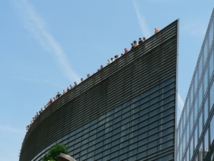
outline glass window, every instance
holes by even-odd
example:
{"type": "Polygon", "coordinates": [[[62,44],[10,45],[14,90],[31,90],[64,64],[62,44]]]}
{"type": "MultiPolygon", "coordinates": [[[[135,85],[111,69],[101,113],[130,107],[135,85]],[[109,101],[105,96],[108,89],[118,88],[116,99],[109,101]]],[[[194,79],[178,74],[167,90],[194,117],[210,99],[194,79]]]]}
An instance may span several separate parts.
{"type": "Polygon", "coordinates": [[[111,154],[111,158],[118,156],[119,152],[118,154],[119,151],[117,151],[111,154]]]}
{"type": "Polygon", "coordinates": [[[187,124],[186,133],[187,141],[186,142],[190,141],[189,140],[189,121],[187,124]]]}
{"type": "Polygon", "coordinates": [[[129,158],[128,157],[128,161],[133,161],[137,160],[136,154],[135,156],[133,156],[129,158]]]}
{"type": "MultiPolygon", "coordinates": [[[[129,106],[125,108],[123,108],[122,112],[123,114],[130,110],[130,106],[129,106]]],[[[119,116],[121,113],[121,111],[118,111],[118,115],[117,113],[113,116],[115,117],[119,116]],[[117,115],[116,116],[116,114],[117,114],[117,115]]]]}
{"type": "Polygon", "coordinates": [[[172,159],[173,159],[173,154],[169,154],[171,155],[168,155],[158,160],[159,161],[168,161],[172,159]]]}
{"type": "Polygon", "coordinates": [[[208,131],[206,131],[206,133],[204,137],[204,157],[205,159],[207,152],[208,154],[209,148],[208,135],[208,131]]]}
{"type": "Polygon", "coordinates": [[[193,123],[195,123],[197,116],[197,112],[196,108],[197,110],[196,104],[197,106],[197,102],[195,100],[193,107],[193,115],[194,119],[193,117],[193,123]]]}
{"type": "Polygon", "coordinates": [[[207,67],[205,72],[204,79],[204,94],[206,92],[208,85],[208,69],[207,67]]]}
{"type": "Polygon", "coordinates": [[[162,94],[162,98],[165,98],[170,95],[175,93],[175,89],[172,89],[168,91],[167,92],[162,94]]]}
{"type": "Polygon", "coordinates": [[[188,147],[186,154],[186,160],[189,161],[190,160],[189,157],[189,151],[190,151],[188,147]]]}
{"type": "Polygon", "coordinates": [[[203,149],[203,144],[201,144],[199,150],[199,160],[202,161],[203,161],[203,152],[204,154],[203,149]]]}
{"type": "Polygon", "coordinates": [[[181,144],[179,154],[179,158],[181,158],[177,161],[180,161],[182,157],[182,150],[183,144],[182,146],[183,142],[181,142],[181,144]]]}
{"type": "Polygon", "coordinates": [[[176,79],[173,77],[169,79],[162,83],[162,86],[164,86],[174,81],[176,79]]]}
{"type": "Polygon", "coordinates": [[[202,115],[201,113],[199,120],[199,138],[201,136],[203,125],[202,115]]]}
{"type": "MultiPolygon", "coordinates": [[[[150,106],[149,110],[151,111],[155,109],[159,106],[159,103],[155,103],[157,104],[152,104],[154,105],[150,106]]],[[[157,108],[157,110],[158,110],[158,109],[157,108]]]]}
{"type": "Polygon", "coordinates": [[[163,150],[173,145],[173,141],[171,141],[173,140],[169,141],[159,146],[159,150],[163,150]]]}
{"type": "Polygon", "coordinates": [[[194,151],[193,146],[193,139],[192,137],[190,144],[190,160],[192,158],[193,152],[194,151]]]}
{"type": "Polygon", "coordinates": [[[209,111],[208,107],[208,103],[207,98],[204,106],[204,125],[205,125],[208,118],[208,111],[209,111]]]}
{"type": "Polygon", "coordinates": [[[205,65],[206,61],[208,54],[208,45],[209,35],[207,35],[206,39],[205,37],[204,50],[204,63],[205,65]]]}
{"type": "Polygon", "coordinates": [[[175,83],[172,83],[162,88],[161,91],[163,94],[166,90],[167,91],[172,88],[175,87],[175,83]]]}
{"type": "Polygon", "coordinates": [[[150,124],[149,125],[149,129],[153,129],[152,128],[157,126],[158,125],[158,121],[155,122],[150,124]]]}
{"type": "Polygon", "coordinates": [[[140,103],[142,104],[149,100],[149,96],[146,97],[140,100],[142,101],[140,103]]]}
{"type": "Polygon", "coordinates": [[[132,99],[132,102],[135,102],[141,98],[140,94],[139,96],[136,97],[132,99]]]}
{"type": "Polygon", "coordinates": [[[210,91],[210,111],[212,109],[214,102],[214,83],[213,83],[211,88],[210,91]]]}
{"type": "Polygon", "coordinates": [[[200,107],[202,102],[203,96],[203,92],[202,88],[203,89],[201,84],[199,92],[199,107],[200,107]]]}
{"type": "Polygon", "coordinates": [[[159,85],[157,86],[156,86],[151,89],[150,88],[150,93],[151,93],[159,89],[159,85]]]}
{"type": "Polygon", "coordinates": [[[209,35],[209,50],[211,48],[213,39],[214,39],[214,27],[213,23],[214,25],[213,21],[210,26],[209,33],[208,37],[209,35]]]}
{"type": "Polygon", "coordinates": [[[196,69],[195,76],[195,82],[194,80],[195,84],[195,92],[197,90],[198,84],[198,69],[196,69]]]}
{"type": "Polygon", "coordinates": [[[211,161],[214,161],[214,151],[211,155],[211,161]]]}
{"type": "MultiPolygon", "coordinates": [[[[189,99],[187,99],[186,102],[186,112],[187,110],[186,115],[186,120],[188,118],[189,114],[190,107],[189,106],[189,99]]],[[[189,98],[188,96],[190,95],[186,96],[189,98]]]]}
{"type": "Polygon", "coordinates": [[[150,99],[156,97],[158,94],[159,96],[159,91],[157,91],[155,92],[150,95],[150,99]]]}
{"type": "Polygon", "coordinates": [[[167,103],[168,102],[169,102],[174,99],[174,95],[171,96],[163,100],[162,101],[163,104],[167,103]]]}
{"type": "Polygon", "coordinates": [[[195,160],[196,161],[198,161],[198,155],[196,155],[195,160]]]}
{"type": "Polygon", "coordinates": [[[191,111],[190,115],[189,120],[190,134],[192,132],[193,122],[192,118],[193,114],[191,111]]]}
{"type": "Polygon", "coordinates": [[[148,155],[152,154],[153,153],[157,152],[157,147],[155,147],[153,148],[148,150],[148,155]]]}
{"type": "Polygon", "coordinates": [[[213,59],[214,52],[214,51],[213,51],[210,58],[209,63],[209,70],[210,68],[209,75],[209,80],[210,80],[213,73],[214,67],[214,62],[213,61],[214,57],[213,59]]]}
{"type": "Polygon", "coordinates": [[[183,144],[182,143],[183,147],[183,149],[182,147],[183,151],[182,154],[186,153],[185,152],[186,144],[185,140],[186,136],[186,133],[184,133],[183,144]]]}
{"type": "Polygon", "coordinates": [[[147,91],[145,92],[142,94],[141,93],[141,98],[143,98],[149,94],[151,92],[147,91]]]}
{"type": "Polygon", "coordinates": [[[203,53],[201,53],[201,57],[199,59],[199,78],[200,80],[201,76],[203,68],[203,53]]]}
{"type": "Polygon", "coordinates": [[[125,160],[127,157],[127,153],[124,154],[119,157],[119,160],[125,160]]]}
{"type": "MultiPolygon", "coordinates": [[[[123,105],[123,107],[124,107],[129,106],[132,102],[132,100],[131,100],[123,104],[123,105]]],[[[120,108],[122,107],[121,105],[118,109],[117,107],[115,110],[115,112],[119,110],[119,109],[120,108]]]]}
{"type": "Polygon", "coordinates": [[[182,135],[183,131],[183,129],[182,122],[180,122],[179,135],[180,136],[179,139],[181,140],[182,135]]]}
{"type": "Polygon", "coordinates": [[[151,100],[150,99],[150,104],[152,104],[158,101],[159,99],[159,97],[157,97],[155,98],[151,100]]]}
{"type": "MultiPolygon", "coordinates": [[[[138,154],[138,159],[142,159],[146,156],[146,152],[142,152],[138,154]]],[[[132,159],[132,161],[133,161],[133,160],[132,159]]]]}
{"type": "Polygon", "coordinates": [[[210,125],[210,144],[212,144],[214,140],[214,127],[213,129],[214,125],[214,117],[213,115],[210,125]]]}
{"type": "Polygon", "coordinates": [[[198,143],[198,123],[195,128],[194,137],[194,147],[195,149],[198,143]]]}

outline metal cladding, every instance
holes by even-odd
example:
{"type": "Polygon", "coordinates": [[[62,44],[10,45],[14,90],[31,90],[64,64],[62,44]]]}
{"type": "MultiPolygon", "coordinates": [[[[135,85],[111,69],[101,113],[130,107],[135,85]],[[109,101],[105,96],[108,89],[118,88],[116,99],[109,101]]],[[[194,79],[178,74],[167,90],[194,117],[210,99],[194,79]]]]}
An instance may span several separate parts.
{"type": "MultiPolygon", "coordinates": [[[[69,149],[69,154],[77,160],[84,160],[79,157],[75,156],[74,149],[72,149],[75,145],[71,145],[71,133],[77,130],[80,141],[82,141],[81,136],[82,133],[79,129],[84,126],[108,113],[127,102],[158,86],[158,90],[162,90],[163,83],[173,78],[174,83],[172,97],[173,106],[171,107],[173,112],[171,113],[172,119],[172,146],[166,151],[159,151],[161,152],[160,156],[164,157],[164,153],[174,155],[174,139],[176,104],[176,98],[177,66],[177,45],[178,19],[156,34],[147,39],[147,40],[100,70],[99,71],[83,81],[78,85],[58,99],[42,112],[29,129],[25,137],[21,150],[20,161],[41,160],[41,157],[49,150],[50,146],[57,142],[67,145],[69,149]]],[[[161,105],[165,102],[162,99],[163,95],[159,94],[157,98],[161,105]]],[[[89,142],[85,144],[89,147],[89,142]]],[[[151,157],[148,152],[147,156],[151,157]]],[[[148,101],[152,103],[150,98],[148,101]]],[[[122,121],[122,113],[121,115],[121,123],[122,121]]],[[[98,126],[96,130],[100,130],[98,126]]],[[[90,150],[90,147],[85,148],[90,150]]],[[[161,111],[158,116],[162,114],[161,111]]],[[[140,156],[140,151],[138,153],[140,156]]],[[[119,157],[119,155],[114,157],[119,157]]]]}

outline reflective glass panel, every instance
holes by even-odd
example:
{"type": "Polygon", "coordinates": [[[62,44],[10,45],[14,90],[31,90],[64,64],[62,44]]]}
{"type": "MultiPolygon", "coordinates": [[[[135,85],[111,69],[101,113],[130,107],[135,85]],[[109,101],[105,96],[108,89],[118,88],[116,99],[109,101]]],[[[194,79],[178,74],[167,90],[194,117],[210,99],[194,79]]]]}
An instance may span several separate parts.
{"type": "Polygon", "coordinates": [[[214,116],[213,116],[211,121],[210,124],[210,144],[212,144],[214,140],[214,127],[213,129],[214,125],[214,116]]]}
{"type": "Polygon", "coordinates": [[[212,44],[212,42],[214,38],[214,22],[212,22],[210,26],[209,35],[209,50],[212,44]]]}
{"type": "Polygon", "coordinates": [[[209,146],[208,137],[208,131],[206,131],[206,133],[204,137],[204,158],[205,158],[209,150],[209,146]]]}
{"type": "Polygon", "coordinates": [[[214,67],[214,60],[213,62],[214,56],[213,57],[214,54],[214,50],[211,54],[211,56],[209,62],[209,82],[213,73],[214,67]]]}
{"type": "Polygon", "coordinates": [[[206,100],[204,107],[204,126],[208,118],[208,113],[209,109],[208,108],[208,101],[206,100]]]}

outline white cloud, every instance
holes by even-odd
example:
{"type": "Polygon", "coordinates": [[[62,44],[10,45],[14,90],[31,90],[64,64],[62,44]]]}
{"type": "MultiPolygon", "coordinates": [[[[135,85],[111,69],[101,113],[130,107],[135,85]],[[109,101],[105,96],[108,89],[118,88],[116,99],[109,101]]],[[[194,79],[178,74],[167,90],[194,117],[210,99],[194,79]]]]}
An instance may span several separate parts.
{"type": "Polygon", "coordinates": [[[149,30],[149,28],[147,24],[146,19],[142,16],[144,15],[141,15],[139,10],[135,2],[136,1],[133,1],[134,7],[137,15],[138,21],[139,24],[142,32],[145,37],[147,37],[147,38],[151,36],[151,34],[149,30]]]}
{"type": "Polygon", "coordinates": [[[15,5],[19,12],[24,22],[25,26],[34,36],[37,40],[44,48],[44,49],[49,51],[55,58],[56,59],[59,66],[64,75],[71,81],[78,81],[81,79],[80,78],[71,67],[69,64],[68,60],[60,44],[48,30],[47,30],[45,22],[36,12],[32,4],[31,4],[26,0],[15,0],[15,5]]]}
{"type": "Polygon", "coordinates": [[[4,132],[4,133],[8,132],[10,133],[23,134],[21,135],[25,134],[25,131],[21,129],[15,128],[8,125],[0,125],[0,131],[4,132]]]}
{"type": "Polygon", "coordinates": [[[184,106],[184,102],[181,97],[179,93],[178,94],[178,99],[179,107],[181,107],[181,112],[184,106]]]}

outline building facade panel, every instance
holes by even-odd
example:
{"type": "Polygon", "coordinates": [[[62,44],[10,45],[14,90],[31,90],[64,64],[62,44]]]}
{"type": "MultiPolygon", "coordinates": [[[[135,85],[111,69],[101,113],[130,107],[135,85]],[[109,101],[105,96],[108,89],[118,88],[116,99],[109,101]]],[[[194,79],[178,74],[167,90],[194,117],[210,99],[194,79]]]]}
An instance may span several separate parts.
{"type": "Polygon", "coordinates": [[[20,157],[20,161],[31,160],[40,160],[44,155],[56,142],[66,144],[69,149],[69,154],[79,161],[90,160],[109,160],[114,161],[123,160],[155,160],[162,161],[174,159],[175,134],[175,129],[177,78],[177,40],[178,20],[171,24],[156,34],[151,37],[145,42],[96,73],[60,98],[46,109],[36,120],[25,136],[20,157]]]}
{"type": "Polygon", "coordinates": [[[213,11],[204,40],[198,60],[189,90],[182,113],[179,123],[178,128],[177,136],[178,136],[177,140],[176,157],[177,161],[210,161],[214,160],[213,156],[214,150],[214,143],[212,135],[214,128],[213,124],[214,102],[213,87],[214,77],[213,73],[214,67],[214,11],[213,11]]]}

